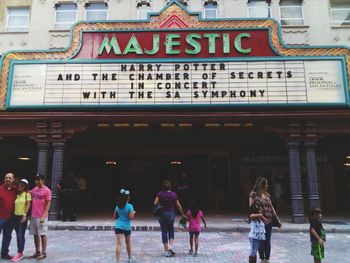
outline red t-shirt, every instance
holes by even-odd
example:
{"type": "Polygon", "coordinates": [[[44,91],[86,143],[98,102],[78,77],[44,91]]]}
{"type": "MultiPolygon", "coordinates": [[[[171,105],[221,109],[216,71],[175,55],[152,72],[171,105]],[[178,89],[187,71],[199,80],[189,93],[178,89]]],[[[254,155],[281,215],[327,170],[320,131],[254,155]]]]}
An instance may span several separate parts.
{"type": "Polygon", "coordinates": [[[1,185],[0,188],[0,218],[3,219],[7,219],[12,217],[14,213],[15,203],[15,202],[17,191],[15,188],[11,188],[9,191],[8,188],[4,186],[6,185],[1,185]]]}

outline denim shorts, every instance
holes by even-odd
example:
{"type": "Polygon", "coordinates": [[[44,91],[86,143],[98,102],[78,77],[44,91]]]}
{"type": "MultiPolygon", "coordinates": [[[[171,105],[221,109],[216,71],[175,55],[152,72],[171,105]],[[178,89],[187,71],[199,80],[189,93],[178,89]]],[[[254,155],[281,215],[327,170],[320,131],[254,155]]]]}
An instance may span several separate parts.
{"type": "Polygon", "coordinates": [[[131,234],[131,230],[126,230],[118,228],[115,228],[115,234],[124,234],[124,236],[132,235],[131,234]]]}

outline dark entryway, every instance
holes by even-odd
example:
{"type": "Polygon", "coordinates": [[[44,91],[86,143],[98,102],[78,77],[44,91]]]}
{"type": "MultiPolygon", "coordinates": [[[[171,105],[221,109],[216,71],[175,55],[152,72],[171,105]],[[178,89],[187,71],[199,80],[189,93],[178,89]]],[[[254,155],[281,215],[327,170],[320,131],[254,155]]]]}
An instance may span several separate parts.
{"type": "Polygon", "coordinates": [[[207,204],[208,188],[208,174],[207,170],[208,162],[206,155],[154,155],[150,154],[138,155],[118,155],[110,156],[89,154],[91,155],[69,155],[69,168],[77,174],[83,175],[87,181],[89,196],[89,207],[91,212],[108,210],[112,211],[117,199],[119,191],[123,188],[131,191],[131,201],[137,210],[146,211],[151,211],[154,198],[158,191],[161,189],[162,181],[166,179],[172,181],[174,190],[177,190],[177,186],[182,172],[186,172],[188,176],[190,189],[190,196],[197,199],[201,200],[203,204],[207,204]]]}

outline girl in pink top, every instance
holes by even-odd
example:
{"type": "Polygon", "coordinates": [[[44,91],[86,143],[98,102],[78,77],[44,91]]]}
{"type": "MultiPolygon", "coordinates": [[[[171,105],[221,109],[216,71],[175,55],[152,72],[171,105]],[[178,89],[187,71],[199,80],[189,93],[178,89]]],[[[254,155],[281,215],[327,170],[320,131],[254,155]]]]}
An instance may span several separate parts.
{"type": "Polygon", "coordinates": [[[189,221],[189,225],[190,243],[190,248],[189,253],[196,257],[198,254],[199,239],[199,235],[201,231],[200,218],[203,222],[206,229],[206,222],[203,216],[203,211],[199,210],[198,203],[195,199],[191,204],[190,208],[187,212],[187,217],[189,221]],[[193,251],[193,238],[195,242],[195,250],[193,254],[193,251]]]}

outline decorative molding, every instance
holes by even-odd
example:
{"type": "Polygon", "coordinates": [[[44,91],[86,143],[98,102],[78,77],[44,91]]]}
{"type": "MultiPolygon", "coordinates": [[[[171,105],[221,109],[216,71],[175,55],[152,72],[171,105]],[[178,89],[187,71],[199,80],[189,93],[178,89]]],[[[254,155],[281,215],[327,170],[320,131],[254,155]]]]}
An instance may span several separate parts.
{"type": "Polygon", "coordinates": [[[283,28],[282,30],[284,37],[284,42],[289,45],[309,45],[309,33],[308,28],[283,28]],[[291,40],[293,40],[293,42],[292,43],[289,39],[289,36],[291,36],[291,40]],[[295,40],[299,38],[299,42],[298,40],[295,40]]]}
{"type": "Polygon", "coordinates": [[[87,0],[74,0],[73,3],[84,5],[90,1],[87,0]]]}
{"type": "Polygon", "coordinates": [[[78,3],[88,1],[86,0],[53,0],[53,6],[55,7],[60,4],[67,4],[72,3],[76,4],[78,3]]]}
{"type": "Polygon", "coordinates": [[[68,31],[63,31],[65,32],[59,31],[57,32],[50,32],[49,41],[49,45],[50,49],[54,49],[65,48],[69,42],[69,38],[70,32],[68,31]]]}
{"type": "Polygon", "coordinates": [[[150,8],[152,0],[137,0],[136,3],[136,7],[140,7],[144,5],[149,6],[150,8]]]}
{"type": "Polygon", "coordinates": [[[215,0],[202,0],[204,6],[210,4],[216,5],[219,3],[215,0]]]}
{"type": "MultiPolygon", "coordinates": [[[[185,6],[189,6],[188,5],[189,0],[178,0],[179,3],[185,6]]],[[[173,0],[166,0],[166,4],[168,4],[173,0]]]]}

